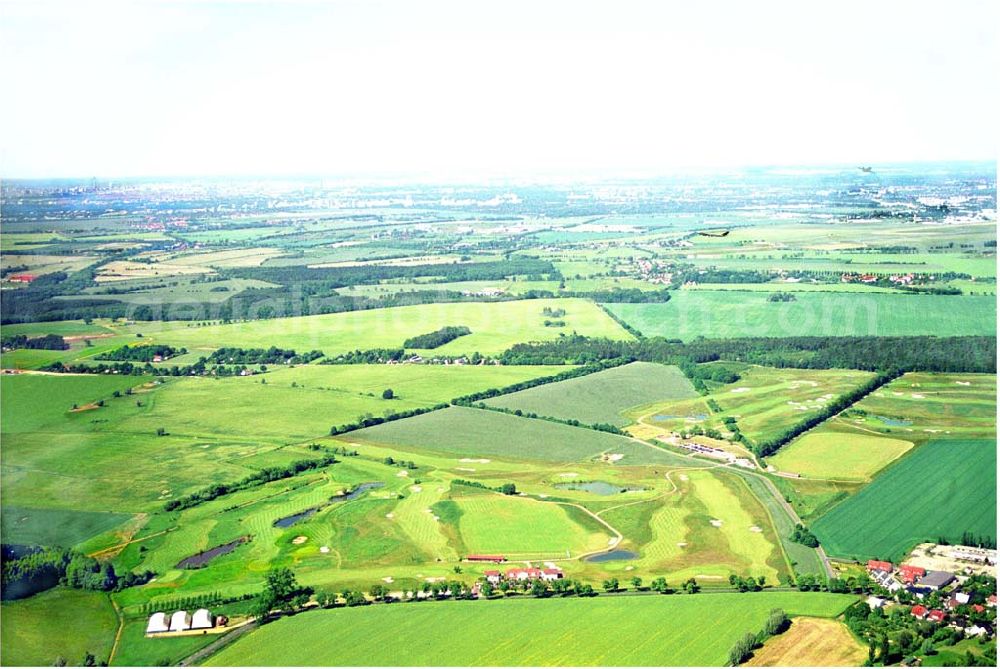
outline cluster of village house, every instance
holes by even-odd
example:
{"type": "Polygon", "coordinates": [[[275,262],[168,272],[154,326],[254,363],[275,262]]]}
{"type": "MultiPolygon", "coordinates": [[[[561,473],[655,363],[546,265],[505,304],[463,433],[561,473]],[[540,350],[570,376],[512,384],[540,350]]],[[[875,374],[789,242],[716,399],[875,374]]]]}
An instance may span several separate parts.
{"type": "MultiPolygon", "coordinates": [[[[876,283],[879,279],[878,275],[870,274],[858,274],[844,273],[841,277],[841,282],[846,283],[858,283],[871,284],[876,283]]],[[[912,273],[899,275],[891,275],[888,281],[900,285],[909,285],[913,283],[916,277],[912,273]]],[[[933,275],[928,279],[933,280],[933,275]]]]}
{"type": "Polygon", "coordinates": [[[153,613],[148,620],[146,635],[170,632],[180,632],[192,630],[206,630],[225,626],[228,622],[225,616],[213,616],[209,610],[202,608],[189,615],[187,611],[181,610],[175,612],[168,618],[166,613],[162,612],[153,613]]]}
{"type": "MultiPolygon", "coordinates": [[[[928,570],[920,566],[901,564],[898,568],[889,561],[870,560],[867,564],[867,570],[873,580],[880,586],[892,594],[902,590],[908,592],[918,600],[922,600],[932,592],[941,591],[953,585],[957,580],[955,574],[945,571],[928,570]]],[[[949,621],[949,625],[958,629],[963,629],[968,636],[992,635],[993,630],[988,627],[974,624],[967,626],[965,619],[952,613],[961,606],[969,604],[971,597],[957,586],[951,590],[941,609],[931,609],[919,603],[911,608],[911,615],[916,618],[937,623],[949,621]]],[[[972,610],[976,613],[983,613],[987,607],[996,607],[996,594],[987,599],[986,606],[979,604],[972,604],[972,610]]],[[[867,601],[870,608],[882,608],[888,603],[886,599],[876,596],[870,596],[867,601]]]]}
{"type": "MultiPolygon", "coordinates": [[[[486,581],[493,585],[498,585],[505,580],[509,582],[521,582],[538,580],[545,581],[554,581],[564,577],[563,570],[551,564],[545,568],[521,567],[507,569],[503,574],[498,570],[487,570],[483,572],[486,581]]],[[[508,559],[502,555],[469,555],[465,559],[470,562],[481,562],[502,563],[508,559]]]]}

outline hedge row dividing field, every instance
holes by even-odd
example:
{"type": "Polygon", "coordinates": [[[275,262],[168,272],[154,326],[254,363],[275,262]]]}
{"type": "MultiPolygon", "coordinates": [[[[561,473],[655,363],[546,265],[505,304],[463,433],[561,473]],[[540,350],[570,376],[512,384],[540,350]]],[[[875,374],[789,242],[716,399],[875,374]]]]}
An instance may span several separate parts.
{"type": "Polygon", "coordinates": [[[831,556],[863,559],[875,556],[897,560],[915,544],[943,537],[957,543],[966,530],[976,535],[995,537],[997,520],[996,509],[996,442],[991,440],[938,440],[919,447],[892,466],[861,491],[843,501],[813,523],[812,529],[831,556]]]}
{"type": "Polygon", "coordinates": [[[632,422],[622,412],[635,406],[655,401],[690,399],[699,396],[692,385],[678,367],[644,362],[635,362],[629,364],[554,384],[548,384],[490,399],[485,402],[488,406],[500,407],[564,419],[576,419],[583,423],[608,423],[622,427],[632,422]]]}
{"type": "Polygon", "coordinates": [[[508,600],[493,602],[450,602],[317,611],[277,621],[241,639],[208,660],[208,666],[260,665],[265,666],[327,665],[340,666],[723,666],[731,645],[744,633],[758,630],[772,608],[781,608],[791,615],[833,618],[857,598],[823,593],[764,592],[749,594],[716,594],[658,597],[600,597],[596,599],[508,600]]]}

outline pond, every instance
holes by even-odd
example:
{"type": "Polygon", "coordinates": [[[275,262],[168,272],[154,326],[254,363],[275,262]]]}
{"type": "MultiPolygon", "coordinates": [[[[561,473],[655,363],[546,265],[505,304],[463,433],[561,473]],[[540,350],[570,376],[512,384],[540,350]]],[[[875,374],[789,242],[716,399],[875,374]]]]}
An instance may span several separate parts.
{"type": "Polygon", "coordinates": [[[608,552],[594,555],[585,558],[586,562],[602,563],[604,562],[624,560],[631,560],[637,558],[638,554],[634,552],[620,549],[616,549],[608,552]]]}
{"type": "Polygon", "coordinates": [[[580,490],[603,496],[635,491],[640,491],[644,488],[637,488],[618,485],[603,481],[589,481],[587,482],[572,482],[555,484],[554,487],[559,489],[580,490]]]}
{"type": "Polygon", "coordinates": [[[216,557],[227,554],[233,551],[241,544],[249,541],[250,537],[244,536],[230,542],[196,554],[188,557],[180,561],[175,568],[187,569],[200,568],[216,557]]]}
{"type": "Polygon", "coordinates": [[[652,417],[654,421],[659,421],[681,419],[700,421],[704,420],[709,416],[705,414],[679,415],[665,414],[657,414],[652,417]]]}
{"type": "MultiPolygon", "coordinates": [[[[295,514],[278,519],[273,523],[274,527],[282,528],[286,528],[310,517],[327,505],[321,505],[306,509],[295,514]]],[[[339,503],[354,500],[367,491],[384,486],[384,482],[368,482],[359,485],[348,493],[331,498],[329,504],[339,503]]]]}
{"type": "Polygon", "coordinates": [[[883,423],[888,426],[895,427],[903,427],[912,425],[913,421],[905,419],[893,418],[881,416],[875,416],[883,423]]]}

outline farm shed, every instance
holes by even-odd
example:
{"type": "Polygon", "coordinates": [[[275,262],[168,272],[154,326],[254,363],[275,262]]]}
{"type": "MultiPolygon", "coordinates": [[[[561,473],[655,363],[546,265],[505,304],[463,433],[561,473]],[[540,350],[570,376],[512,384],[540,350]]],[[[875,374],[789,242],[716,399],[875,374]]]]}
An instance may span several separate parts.
{"type": "Polygon", "coordinates": [[[167,623],[166,614],[162,612],[155,612],[150,617],[147,626],[146,633],[148,634],[168,631],[169,628],[167,623]]]}
{"type": "Polygon", "coordinates": [[[195,611],[192,618],[191,629],[208,629],[214,627],[213,617],[209,610],[203,608],[195,611]]]}
{"type": "Polygon", "coordinates": [[[169,631],[181,631],[190,629],[190,620],[187,612],[182,610],[173,613],[170,619],[169,631]]]}
{"type": "Polygon", "coordinates": [[[952,583],[955,579],[954,575],[948,572],[942,571],[929,571],[919,582],[921,586],[936,590],[944,587],[952,583]]]}

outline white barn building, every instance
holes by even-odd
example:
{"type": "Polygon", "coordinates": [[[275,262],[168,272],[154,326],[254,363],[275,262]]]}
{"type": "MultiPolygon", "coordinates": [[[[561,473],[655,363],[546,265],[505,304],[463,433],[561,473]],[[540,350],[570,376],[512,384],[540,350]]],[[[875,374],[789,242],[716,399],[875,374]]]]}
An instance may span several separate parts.
{"type": "Polygon", "coordinates": [[[181,631],[190,629],[190,620],[187,612],[182,610],[173,613],[170,619],[169,631],[181,631]]]}
{"type": "Polygon", "coordinates": [[[195,611],[193,615],[190,627],[192,629],[208,629],[214,627],[213,618],[209,610],[203,608],[195,611]]]}
{"type": "Polygon", "coordinates": [[[147,634],[165,632],[169,630],[165,613],[161,612],[155,612],[149,619],[146,632],[147,634]]]}

